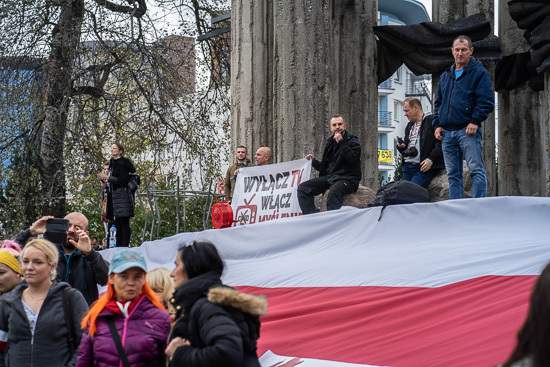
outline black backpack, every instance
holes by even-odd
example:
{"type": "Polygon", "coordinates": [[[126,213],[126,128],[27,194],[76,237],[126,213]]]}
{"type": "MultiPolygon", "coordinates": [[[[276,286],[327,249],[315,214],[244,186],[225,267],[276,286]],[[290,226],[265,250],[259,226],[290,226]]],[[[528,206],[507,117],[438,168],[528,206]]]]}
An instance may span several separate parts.
{"type": "Polygon", "coordinates": [[[136,174],[132,174],[131,173],[129,182],[127,186],[133,196],[137,190],[137,189],[141,182],[140,176],[136,174]]]}
{"type": "Polygon", "coordinates": [[[426,202],[430,202],[429,194],[427,190],[419,185],[418,185],[409,181],[400,180],[400,181],[391,182],[378,189],[375,199],[368,207],[383,206],[379,219],[381,219],[382,213],[386,206],[400,204],[406,204],[426,202]]]}

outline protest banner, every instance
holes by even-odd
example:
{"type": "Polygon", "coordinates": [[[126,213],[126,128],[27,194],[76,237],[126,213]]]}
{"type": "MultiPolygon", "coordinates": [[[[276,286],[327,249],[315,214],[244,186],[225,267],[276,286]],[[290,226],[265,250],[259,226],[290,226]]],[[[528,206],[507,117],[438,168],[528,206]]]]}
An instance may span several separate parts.
{"type": "Polygon", "coordinates": [[[311,161],[304,158],[298,160],[269,165],[241,168],[237,176],[235,189],[231,205],[234,215],[234,221],[233,226],[239,226],[283,218],[297,216],[302,214],[298,201],[296,192],[299,184],[310,179],[311,161]]]}

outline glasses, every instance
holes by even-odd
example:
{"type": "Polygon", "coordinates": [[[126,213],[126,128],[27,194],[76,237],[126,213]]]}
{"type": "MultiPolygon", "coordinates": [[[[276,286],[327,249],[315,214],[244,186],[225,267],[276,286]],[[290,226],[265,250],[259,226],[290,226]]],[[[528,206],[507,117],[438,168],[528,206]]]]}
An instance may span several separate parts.
{"type": "Polygon", "coordinates": [[[116,147],[112,147],[109,149],[113,150],[117,150],[120,148],[116,147]]]}

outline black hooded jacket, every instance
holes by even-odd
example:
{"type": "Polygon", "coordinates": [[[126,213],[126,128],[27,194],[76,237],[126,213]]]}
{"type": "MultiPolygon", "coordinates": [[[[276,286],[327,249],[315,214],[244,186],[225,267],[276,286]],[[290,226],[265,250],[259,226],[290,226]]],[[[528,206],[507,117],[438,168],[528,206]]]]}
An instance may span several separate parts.
{"type": "Polygon", "coordinates": [[[266,301],[260,297],[242,293],[237,290],[225,286],[221,283],[220,276],[214,272],[209,272],[188,280],[177,288],[171,301],[177,310],[176,320],[169,338],[181,337],[187,339],[191,342],[191,346],[184,346],[177,348],[170,362],[170,367],[193,367],[198,366],[221,367],[260,367],[255,346],[259,337],[260,322],[259,316],[265,313],[267,306],[266,301]]]}

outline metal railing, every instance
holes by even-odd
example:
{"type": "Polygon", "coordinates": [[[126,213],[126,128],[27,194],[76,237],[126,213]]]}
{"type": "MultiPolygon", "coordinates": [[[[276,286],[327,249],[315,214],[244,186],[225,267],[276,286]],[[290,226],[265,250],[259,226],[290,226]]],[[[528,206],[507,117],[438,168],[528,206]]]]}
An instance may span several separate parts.
{"type": "Polygon", "coordinates": [[[378,114],[378,126],[381,127],[392,127],[392,112],[386,111],[379,111],[378,114]]]}
{"type": "Polygon", "coordinates": [[[408,79],[406,85],[406,96],[427,97],[431,105],[431,92],[428,88],[424,80],[422,79],[408,79]]]}
{"type": "Polygon", "coordinates": [[[144,214],[144,225],[141,238],[142,244],[145,240],[147,231],[149,231],[149,241],[160,238],[160,228],[162,223],[161,212],[159,206],[158,199],[162,197],[168,197],[176,200],[176,213],[172,213],[176,218],[176,234],[180,232],[181,224],[183,221],[183,232],[187,232],[186,220],[187,216],[186,207],[186,203],[187,199],[201,197],[206,199],[202,215],[202,222],[204,230],[211,228],[210,217],[211,208],[216,198],[221,199],[226,195],[216,193],[213,189],[214,182],[212,180],[208,191],[186,190],[184,184],[177,178],[176,188],[169,190],[158,190],[144,177],[140,188],[136,194],[136,211],[139,206],[144,214]],[[183,213],[179,212],[181,207],[183,213]],[[151,222],[149,225],[149,216],[151,222]]]}
{"type": "Polygon", "coordinates": [[[392,89],[392,79],[390,78],[379,84],[379,88],[386,89],[392,89]]]}

